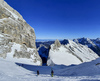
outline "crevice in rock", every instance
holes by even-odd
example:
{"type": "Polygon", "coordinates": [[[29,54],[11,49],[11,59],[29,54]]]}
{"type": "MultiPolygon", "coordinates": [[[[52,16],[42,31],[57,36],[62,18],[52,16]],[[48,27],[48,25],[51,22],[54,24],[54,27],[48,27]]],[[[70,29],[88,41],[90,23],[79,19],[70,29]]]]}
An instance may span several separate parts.
{"type": "Polygon", "coordinates": [[[54,41],[49,41],[47,42],[36,42],[36,46],[39,54],[42,60],[42,64],[43,66],[47,66],[47,60],[49,55],[50,45],[54,43],[54,41]]]}

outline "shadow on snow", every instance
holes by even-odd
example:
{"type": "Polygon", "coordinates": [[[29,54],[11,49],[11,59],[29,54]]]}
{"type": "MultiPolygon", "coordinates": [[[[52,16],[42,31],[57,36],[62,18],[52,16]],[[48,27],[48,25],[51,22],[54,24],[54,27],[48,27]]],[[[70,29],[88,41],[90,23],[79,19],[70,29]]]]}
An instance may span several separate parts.
{"type": "Polygon", "coordinates": [[[69,77],[72,76],[70,77],[78,76],[76,77],[81,76],[95,76],[100,74],[100,63],[98,66],[97,63],[99,60],[98,58],[97,61],[93,60],[95,61],[79,64],[81,65],[72,65],[68,66],[62,65],[48,66],[38,66],[30,65],[26,64],[16,63],[17,65],[22,67],[30,71],[32,71],[32,72],[37,74],[37,71],[38,69],[40,74],[50,75],[51,73],[51,67],[53,69],[55,77],[56,76],[66,76],[64,77],[69,76],[69,77]]]}
{"type": "Polygon", "coordinates": [[[26,64],[18,63],[14,63],[17,65],[24,68],[37,74],[37,71],[38,69],[40,74],[44,74],[51,75],[51,68],[54,72],[54,75],[60,76],[62,75],[59,75],[59,70],[66,68],[68,68],[76,65],[64,66],[66,65],[62,65],[48,66],[38,66],[26,64]]]}

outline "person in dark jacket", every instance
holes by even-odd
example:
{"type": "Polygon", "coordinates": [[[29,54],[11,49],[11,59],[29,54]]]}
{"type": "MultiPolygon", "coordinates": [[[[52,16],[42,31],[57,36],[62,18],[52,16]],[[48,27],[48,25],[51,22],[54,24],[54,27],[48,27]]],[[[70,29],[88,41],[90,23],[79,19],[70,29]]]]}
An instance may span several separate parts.
{"type": "Polygon", "coordinates": [[[51,77],[53,77],[54,72],[55,71],[51,70],[51,77]]]}
{"type": "Polygon", "coordinates": [[[37,75],[39,75],[39,70],[37,70],[37,75]]]}

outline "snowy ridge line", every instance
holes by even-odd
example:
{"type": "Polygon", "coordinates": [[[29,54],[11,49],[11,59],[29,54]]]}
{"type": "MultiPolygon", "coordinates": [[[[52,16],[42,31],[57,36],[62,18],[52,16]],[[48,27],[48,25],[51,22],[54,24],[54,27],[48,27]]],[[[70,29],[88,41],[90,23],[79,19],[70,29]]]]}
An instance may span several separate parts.
{"type": "Polygon", "coordinates": [[[63,45],[62,46],[58,40],[56,41],[55,42],[55,43],[51,45],[51,48],[49,52],[49,55],[47,63],[48,65],[61,64],[68,65],[75,64],[79,64],[85,62],[91,61],[94,60],[99,57],[98,55],[89,48],[86,46],[79,44],[76,43],[71,40],[67,40],[65,41],[64,39],[64,43],[67,42],[69,42],[67,44],[63,45]]]}
{"type": "Polygon", "coordinates": [[[97,54],[100,56],[100,43],[99,38],[94,39],[84,38],[80,38],[76,39],[73,39],[73,41],[77,43],[78,45],[78,43],[86,46],[92,50],[97,54]]]}

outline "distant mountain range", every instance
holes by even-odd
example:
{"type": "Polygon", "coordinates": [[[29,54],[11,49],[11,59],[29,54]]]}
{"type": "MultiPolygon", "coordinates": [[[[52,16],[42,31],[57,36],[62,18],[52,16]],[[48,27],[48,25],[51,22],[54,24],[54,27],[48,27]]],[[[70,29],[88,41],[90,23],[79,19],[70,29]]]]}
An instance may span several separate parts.
{"type": "Polygon", "coordinates": [[[51,41],[55,41],[57,39],[36,39],[36,42],[46,42],[51,41]]]}
{"type": "Polygon", "coordinates": [[[77,39],[72,40],[77,43],[79,43],[83,45],[86,45],[87,46],[100,56],[100,38],[94,39],[84,38],[81,38],[77,39]]]}
{"type": "MultiPolygon", "coordinates": [[[[78,39],[74,39],[71,41],[75,44],[72,44],[74,45],[67,47],[73,51],[74,54],[75,52],[71,49],[77,49],[78,54],[81,54],[81,51],[84,55],[85,54],[89,55],[91,52],[91,50],[93,54],[97,54],[99,57],[100,55],[100,38],[95,39],[83,38],[79,38],[78,39]],[[83,48],[80,46],[84,46],[83,48]],[[85,50],[84,48],[85,47],[85,50]]],[[[54,40],[50,40],[46,41],[46,40],[43,42],[44,41],[40,42],[38,42],[40,41],[36,42],[36,45],[38,49],[38,51],[43,61],[43,63],[46,63],[47,61],[47,59],[51,58],[47,56],[51,55],[50,54],[50,50],[52,49],[52,43],[53,45],[55,41],[54,40]]],[[[61,45],[64,45],[64,48],[62,49],[65,49],[65,46],[69,44],[69,40],[65,39],[64,40],[60,40],[61,45]]],[[[59,47],[58,49],[60,49],[62,51],[59,47]]],[[[96,55],[92,56],[94,57],[96,55]]],[[[92,55],[88,56],[89,57],[92,55]]],[[[92,60],[94,59],[89,59],[92,60]]],[[[55,49],[54,51],[56,51],[55,49]]],[[[81,59],[83,59],[82,57],[81,59]]]]}

